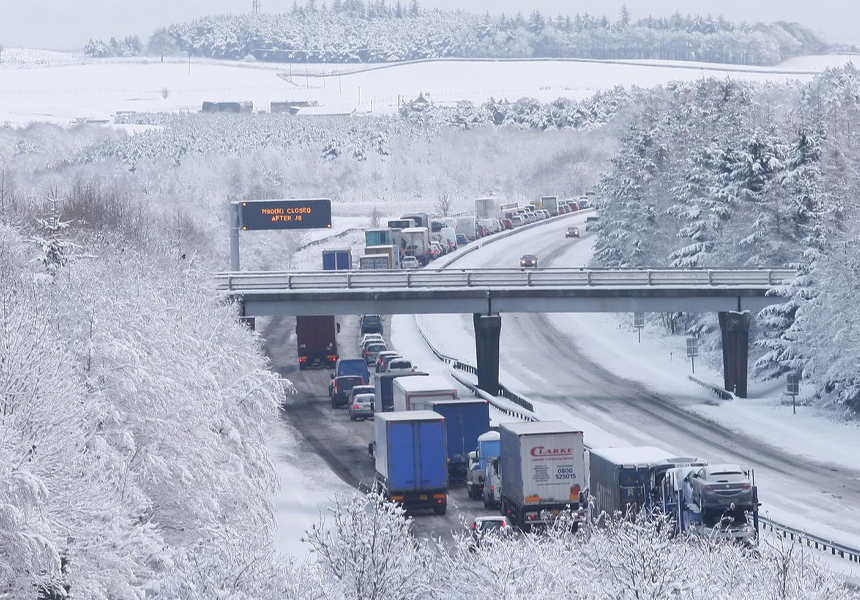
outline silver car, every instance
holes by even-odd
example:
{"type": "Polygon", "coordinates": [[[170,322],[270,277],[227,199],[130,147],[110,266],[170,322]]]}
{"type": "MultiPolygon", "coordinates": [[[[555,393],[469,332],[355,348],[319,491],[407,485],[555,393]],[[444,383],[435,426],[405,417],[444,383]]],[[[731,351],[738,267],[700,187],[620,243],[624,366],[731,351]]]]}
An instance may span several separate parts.
{"type": "Polygon", "coordinates": [[[412,256],[406,256],[401,261],[401,267],[404,269],[418,269],[420,266],[420,264],[416,258],[412,256]]]}
{"type": "Polygon", "coordinates": [[[374,365],[378,357],[379,353],[388,349],[384,343],[378,342],[370,342],[364,350],[364,358],[368,365],[374,365]]]}
{"type": "Polygon", "coordinates": [[[349,414],[351,422],[360,419],[366,419],[374,415],[374,404],[375,398],[374,394],[367,393],[363,393],[355,396],[349,406],[349,414]]]}
{"type": "Polygon", "coordinates": [[[704,508],[752,507],[753,501],[753,495],[751,483],[749,477],[738,465],[730,464],[719,464],[704,467],[695,472],[690,479],[693,490],[693,496],[695,501],[704,508]]]}

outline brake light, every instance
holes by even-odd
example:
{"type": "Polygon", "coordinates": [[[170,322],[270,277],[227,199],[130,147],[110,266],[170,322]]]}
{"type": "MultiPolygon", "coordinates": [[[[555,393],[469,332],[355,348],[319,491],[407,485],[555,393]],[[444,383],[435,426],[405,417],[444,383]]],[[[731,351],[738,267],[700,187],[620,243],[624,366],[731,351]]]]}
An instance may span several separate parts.
{"type": "Polygon", "coordinates": [[[750,484],[744,484],[742,488],[745,492],[746,491],[752,488],[751,487],[750,484]]]}
{"type": "Polygon", "coordinates": [[[491,494],[494,493],[495,489],[495,486],[490,486],[490,492],[491,494]]]}
{"type": "Polygon", "coordinates": [[[714,488],[711,486],[704,486],[704,491],[713,491],[714,488]]]}
{"type": "Polygon", "coordinates": [[[299,362],[302,363],[307,361],[307,357],[301,356],[299,358],[299,362]]]}
{"type": "Polygon", "coordinates": [[[474,532],[476,529],[476,524],[474,521],[471,525],[471,528],[474,532]]]}
{"type": "Polygon", "coordinates": [[[338,357],[335,355],[328,355],[328,357],[327,357],[330,362],[336,362],[338,357]]]}
{"type": "Polygon", "coordinates": [[[445,493],[433,493],[433,498],[437,500],[446,500],[447,496],[445,493]]]}
{"type": "Polygon", "coordinates": [[[402,502],[404,498],[404,496],[400,495],[393,495],[389,497],[392,502],[402,502]]]}
{"type": "Polygon", "coordinates": [[[360,409],[360,406],[358,404],[354,404],[353,408],[357,410],[358,409],[360,409]]]}

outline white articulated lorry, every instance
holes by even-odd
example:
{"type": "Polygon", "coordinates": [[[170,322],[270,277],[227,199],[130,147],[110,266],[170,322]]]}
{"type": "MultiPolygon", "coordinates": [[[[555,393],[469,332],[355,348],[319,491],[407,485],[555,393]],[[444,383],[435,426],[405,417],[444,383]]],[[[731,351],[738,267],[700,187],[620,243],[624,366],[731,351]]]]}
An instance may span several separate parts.
{"type": "Polygon", "coordinates": [[[513,524],[525,530],[534,525],[542,525],[550,522],[564,510],[571,510],[575,517],[581,519],[584,513],[581,504],[581,494],[586,486],[585,455],[583,433],[560,421],[506,423],[500,424],[501,452],[500,458],[502,482],[501,489],[501,513],[507,515],[513,524]]]}

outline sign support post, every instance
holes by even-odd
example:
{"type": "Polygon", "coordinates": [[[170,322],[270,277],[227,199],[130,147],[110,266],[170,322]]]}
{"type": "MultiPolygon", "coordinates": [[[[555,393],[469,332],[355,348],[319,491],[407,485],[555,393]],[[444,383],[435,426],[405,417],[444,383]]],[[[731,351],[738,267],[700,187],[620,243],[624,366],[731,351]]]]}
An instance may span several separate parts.
{"type": "Polygon", "coordinates": [[[241,228],[241,220],[239,202],[231,202],[230,207],[230,267],[232,271],[236,272],[240,270],[239,232],[241,228]]]}
{"type": "Polygon", "coordinates": [[[644,320],[644,313],[640,312],[636,312],[634,315],[634,326],[637,330],[638,336],[638,343],[642,344],[641,343],[641,332],[645,325],[644,320]]]}

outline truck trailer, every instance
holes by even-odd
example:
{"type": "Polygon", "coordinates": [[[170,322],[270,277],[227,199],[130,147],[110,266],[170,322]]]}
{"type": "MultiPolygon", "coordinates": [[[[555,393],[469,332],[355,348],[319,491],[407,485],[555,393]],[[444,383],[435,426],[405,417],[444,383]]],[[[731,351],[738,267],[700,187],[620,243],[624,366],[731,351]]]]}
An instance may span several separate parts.
{"type": "Polygon", "coordinates": [[[420,398],[413,401],[413,411],[416,406],[427,410],[431,410],[445,417],[447,433],[447,452],[449,480],[453,484],[467,482],[470,452],[477,447],[480,436],[490,431],[489,403],[485,400],[477,399],[443,400],[433,400],[420,398]]]}
{"type": "Polygon", "coordinates": [[[331,271],[334,270],[351,270],[352,266],[352,259],[351,250],[347,249],[333,249],[331,250],[323,250],[322,252],[323,270],[331,271]]]}
{"type": "Polygon", "coordinates": [[[475,205],[475,214],[477,219],[496,219],[500,217],[500,204],[498,199],[493,197],[477,198],[475,205]]]}
{"type": "MultiPolygon", "coordinates": [[[[758,539],[759,529],[759,508],[758,491],[754,481],[754,474],[750,471],[743,471],[743,482],[747,491],[734,501],[724,502],[717,498],[713,502],[709,496],[696,496],[693,483],[702,465],[691,466],[687,465],[674,467],[667,470],[662,480],[661,490],[662,510],[672,521],[675,527],[675,532],[694,535],[715,536],[749,545],[755,545],[758,539]]],[[[712,496],[719,496],[721,490],[719,484],[713,484],[712,496]]]]}
{"type": "Polygon", "coordinates": [[[412,370],[391,370],[381,373],[376,373],[374,377],[375,395],[375,400],[374,409],[375,413],[388,412],[394,411],[394,393],[393,388],[395,380],[404,377],[427,377],[428,373],[412,370]]]}
{"type": "Polygon", "coordinates": [[[500,424],[501,454],[501,513],[507,515],[513,524],[525,530],[535,525],[545,525],[566,509],[572,511],[577,519],[582,519],[581,493],[585,488],[586,481],[583,433],[560,421],[506,423],[500,424]]]}
{"type": "Polygon", "coordinates": [[[338,360],[338,355],[336,335],[336,324],[334,316],[296,316],[296,337],[299,368],[302,370],[310,367],[333,368],[338,360]]]}
{"type": "Polygon", "coordinates": [[[388,257],[388,262],[391,266],[387,268],[394,269],[400,269],[400,256],[399,249],[394,245],[380,245],[378,246],[369,246],[365,248],[365,255],[383,255],[388,257]]]}
{"type": "Polygon", "coordinates": [[[541,208],[548,211],[551,216],[559,216],[558,200],[558,196],[545,196],[541,198],[541,208]]]}
{"type": "Polygon", "coordinates": [[[446,445],[446,419],[433,411],[410,411],[406,412],[377,414],[375,418],[375,458],[377,487],[386,498],[401,505],[407,510],[424,508],[433,509],[439,516],[446,513],[448,487],[446,445]]]}
{"type": "Polygon", "coordinates": [[[456,234],[463,234],[469,242],[474,241],[477,237],[477,219],[473,216],[469,216],[467,217],[458,217],[456,221],[456,234]]]}
{"type": "Polygon", "coordinates": [[[618,447],[591,449],[589,453],[589,497],[598,516],[602,511],[610,515],[649,510],[660,505],[661,486],[666,473],[670,468],[682,466],[704,465],[705,463],[695,458],[679,458],[660,448],[641,446],[639,447],[618,447]]]}
{"type": "Polygon", "coordinates": [[[422,410],[427,409],[426,403],[435,400],[458,400],[458,391],[448,380],[440,376],[427,376],[418,378],[402,378],[393,382],[393,405],[395,411],[422,410]]]}
{"type": "Polygon", "coordinates": [[[476,450],[469,453],[469,461],[467,487],[471,499],[478,500],[482,498],[484,488],[485,474],[489,461],[499,457],[500,453],[500,434],[496,431],[489,431],[479,436],[476,450]]]}
{"type": "Polygon", "coordinates": [[[402,230],[402,234],[405,245],[405,256],[414,256],[423,267],[430,262],[430,238],[429,229],[425,227],[416,227],[402,230]]]}

